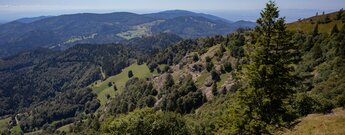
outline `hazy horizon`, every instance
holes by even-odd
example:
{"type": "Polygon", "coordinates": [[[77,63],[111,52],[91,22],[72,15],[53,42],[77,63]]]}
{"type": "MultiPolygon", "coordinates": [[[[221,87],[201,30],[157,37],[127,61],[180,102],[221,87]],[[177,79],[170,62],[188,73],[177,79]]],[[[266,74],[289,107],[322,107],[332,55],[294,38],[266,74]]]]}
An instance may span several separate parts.
{"type": "MultiPolygon", "coordinates": [[[[84,13],[99,13],[122,12],[131,12],[139,14],[157,12],[167,10],[184,10],[215,15],[232,21],[244,20],[251,21],[255,21],[259,16],[259,12],[265,5],[268,0],[240,0],[242,1],[234,0],[207,0],[203,1],[195,0],[187,0],[189,1],[181,0],[168,1],[148,0],[128,0],[124,1],[114,0],[75,0],[71,1],[65,0],[32,0],[28,1],[20,0],[2,0],[0,3],[0,22],[9,22],[21,18],[43,16],[53,16],[65,14],[84,13]]],[[[303,18],[315,15],[315,13],[325,11],[326,13],[336,11],[344,7],[345,1],[341,0],[334,0],[331,2],[327,0],[313,0],[312,2],[309,0],[275,0],[281,12],[281,16],[286,16],[286,20],[289,22],[297,20],[299,18],[303,18]]]]}
{"type": "MultiPolygon", "coordinates": [[[[176,9],[169,9],[165,10],[75,10],[55,12],[36,12],[18,13],[6,14],[0,13],[0,23],[5,23],[24,18],[29,18],[43,16],[56,16],[69,14],[86,13],[96,13],[101,14],[105,13],[122,12],[129,12],[139,14],[143,14],[160,12],[170,10],[180,10],[193,11],[191,12],[210,14],[216,16],[232,21],[241,21],[239,20],[251,21],[255,22],[256,20],[259,16],[260,9],[252,10],[196,10],[176,9]]],[[[282,17],[286,17],[286,21],[288,22],[292,22],[297,20],[300,18],[304,18],[312,16],[316,14],[316,12],[319,12],[319,14],[323,12],[328,13],[337,11],[339,10],[330,10],[308,9],[281,9],[281,13],[280,13],[282,17]]]]}

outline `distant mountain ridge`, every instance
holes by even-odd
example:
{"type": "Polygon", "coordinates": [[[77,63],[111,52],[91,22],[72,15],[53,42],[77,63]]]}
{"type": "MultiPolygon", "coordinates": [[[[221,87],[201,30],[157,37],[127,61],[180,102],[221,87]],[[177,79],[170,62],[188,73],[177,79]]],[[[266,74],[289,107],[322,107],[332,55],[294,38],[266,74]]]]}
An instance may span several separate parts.
{"type": "Polygon", "coordinates": [[[94,44],[119,43],[134,38],[152,35],[156,33],[170,33],[175,34],[183,38],[194,38],[217,35],[224,35],[234,31],[241,27],[246,27],[250,28],[254,27],[257,23],[249,22],[232,22],[222,18],[206,14],[180,10],[173,10],[147,14],[138,14],[126,12],[118,12],[102,14],[84,13],[55,16],[44,16],[33,18],[26,18],[0,25],[0,57],[10,56],[22,51],[33,49],[39,47],[49,48],[59,50],[63,50],[78,44],[90,43],[94,44]]]}
{"type": "Polygon", "coordinates": [[[38,17],[24,18],[19,19],[15,20],[15,21],[23,23],[30,23],[44,19],[51,17],[53,16],[40,16],[38,17]]]}
{"type": "Polygon", "coordinates": [[[213,20],[220,20],[229,23],[230,23],[234,22],[223,18],[208,14],[201,13],[197,13],[189,11],[181,10],[166,10],[168,11],[164,11],[156,13],[144,14],[145,16],[149,16],[149,17],[165,19],[170,19],[183,16],[191,16],[202,17],[213,20]]]}

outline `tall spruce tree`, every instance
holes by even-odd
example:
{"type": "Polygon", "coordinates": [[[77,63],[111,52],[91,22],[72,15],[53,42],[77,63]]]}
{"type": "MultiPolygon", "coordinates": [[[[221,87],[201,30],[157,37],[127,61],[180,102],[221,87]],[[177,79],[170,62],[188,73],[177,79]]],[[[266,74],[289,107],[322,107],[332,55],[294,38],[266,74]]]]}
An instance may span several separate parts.
{"type": "Polygon", "coordinates": [[[238,92],[239,96],[237,109],[235,109],[234,122],[232,125],[238,134],[270,134],[272,128],[278,126],[282,126],[292,120],[286,107],[288,99],[294,92],[294,88],[298,79],[293,73],[294,69],[292,65],[299,60],[299,54],[297,50],[298,47],[291,43],[291,37],[286,30],[286,27],[284,18],[279,18],[279,11],[274,2],[270,1],[261,13],[261,17],[257,21],[258,25],[254,31],[254,35],[255,44],[246,46],[248,47],[246,56],[248,63],[243,66],[240,76],[243,86],[238,92]]]}

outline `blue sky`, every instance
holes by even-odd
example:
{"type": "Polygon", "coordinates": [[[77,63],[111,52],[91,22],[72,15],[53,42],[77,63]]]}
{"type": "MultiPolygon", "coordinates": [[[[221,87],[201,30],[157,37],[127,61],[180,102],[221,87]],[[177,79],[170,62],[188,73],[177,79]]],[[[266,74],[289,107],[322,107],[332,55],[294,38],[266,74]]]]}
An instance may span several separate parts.
{"type": "MultiPolygon", "coordinates": [[[[54,15],[74,13],[85,12],[93,12],[100,13],[122,11],[126,11],[139,13],[143,13],[174,9],[190,10],[192,11],[210,13],[229,19],[238,19],[253,20],[248,18],[254,18],[256,13],[265,6],[265,3],[269,0],[0,0],[0,20],[11,20],[23,17],[30,17],[44,15],[54,15]]],[[[294,14],[294,18],[303,17],[317,11],[335,11],[345,6],[345,0],[276,0],[277,5],[279,6],[281,10],[287,13],[292,12],[301,12],[299,16],[294,14]]]]}

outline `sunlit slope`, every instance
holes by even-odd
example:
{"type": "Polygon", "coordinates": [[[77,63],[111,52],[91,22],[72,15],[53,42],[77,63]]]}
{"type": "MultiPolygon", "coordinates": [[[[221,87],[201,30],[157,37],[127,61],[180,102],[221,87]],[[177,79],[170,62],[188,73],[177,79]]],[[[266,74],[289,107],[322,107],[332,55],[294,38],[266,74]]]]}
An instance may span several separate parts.
{"type": "Polygon", "coordinates": [[[341,29],[344,25],[344,20],[338,20],[336,17],[338,13],[339,12],[335,12],[331,13],[322,15],[315,16],[297,21],[289,24],[287,25],[287,29],[292,31],[296,31],[311,32],[313,31],[316,24],[318,24],[318,28],[319,32],[324,33],[330,33],[335,24],[336,26],[337,24],[338,29],[341,29]],[[326,17],[330,18],[329,19],[329,22],[324,22],[326,17]]]}
{"type": "Polygon", "coordinates": [[[116,92],[124,91],[126,82],[130,79],[128,76],[128,71],[132,70],[134,76],[130,78],[138,77],[139,78],[145,78],[149,77],[153,75],[150,71],[146,64],[139,65],[135,63],[126,68],[122,70],[122,72],[114,76],[112,76],[103,81],[100,80],[95,82],[96,83],[91,84],[91,88],[96,92],[100,101],[102,107],[104,106],[107,100],[107,95],[109,95],[111,97],[115,95],[114,85],[116,85],[117,90],[116,92]],[[108,84],[111,83],[111,85],[108,84]]]}

